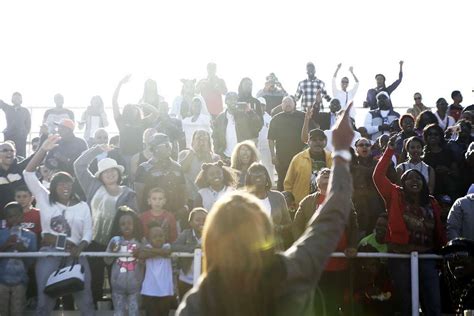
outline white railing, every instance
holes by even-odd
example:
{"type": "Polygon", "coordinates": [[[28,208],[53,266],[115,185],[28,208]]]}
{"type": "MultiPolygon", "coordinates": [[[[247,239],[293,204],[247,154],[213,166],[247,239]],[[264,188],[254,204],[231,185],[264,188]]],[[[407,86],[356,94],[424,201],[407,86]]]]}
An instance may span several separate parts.
{"type": "MultiPolygon", "coordinates": [[[[411,265],[411,284],[412,306],[412,316],[419,316],[419,287],[418,264],[418,260],[431,259],[442,259],[442,256],[431,254],[423,254],[419,255],[416,251],[409,254],[379,253],[357,253],[356,258],[385,258],[410,259],[411,265]]],[[[66,252],[0,252],[0,258],[31,258],[56,257],[63,257],[70,256],[70,254],[66,252]]],[[[194,264],[193,268],[194,272],[194,276],[193,283],[196,284],[201,273],[202,255],[202,249],[197,249],[192,253],[181,253],[183,252],[172,253],[170,257],[194,258],[194,264]]],[[[91,252],[90,252],[83,252],[79,255],[90,257],[127,257],[134,255],[130,253],[91,252]]],[[[330,256],[336,258],[347,258],[344,253],[334,253],[330,256]]]]}

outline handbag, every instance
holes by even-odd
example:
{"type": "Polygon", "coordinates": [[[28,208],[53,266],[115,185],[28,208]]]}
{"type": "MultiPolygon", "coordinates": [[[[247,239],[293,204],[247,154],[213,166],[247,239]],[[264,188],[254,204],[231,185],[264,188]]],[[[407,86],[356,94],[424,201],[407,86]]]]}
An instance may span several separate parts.
{"type": "Polygon", "coordinates": [[[59,268],[50,275],[47,281],[43,292],[53,298],[55,298],[66,295],[81,291],[84,289],[84,278],[85,270],[83,266],[79,264],[77,258],[75,258],[70,266],[65,266],[66,260],[64,257],[59,267],[59,268]]]}

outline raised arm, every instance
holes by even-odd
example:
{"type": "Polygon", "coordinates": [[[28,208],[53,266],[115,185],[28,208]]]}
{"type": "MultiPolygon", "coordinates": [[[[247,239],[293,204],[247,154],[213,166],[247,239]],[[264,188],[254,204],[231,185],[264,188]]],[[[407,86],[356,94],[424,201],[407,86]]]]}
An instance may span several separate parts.
{"type": "Polygon", "coordinates": [[[313,116],[313,106],[306,111],[303,125],[300,137],[301,137],[301,141],[305,144],[308,142],[308,138],[309,128],[310,121],[313,116]]]}
{"type": "Polygon", "coordinates": [[[94,176],[89,170],[89,166],[92,161],[100,154],[105,151],[110,151],[109,146],[108,145],[100,146],[97,145],[87,150],[74,161],[74,171],[79,183],[86,193],[91,184],[98,180],[94,176]]]}
{"type": "MultiPolygon", "coordinates": [[[[305,291],[314,289],[329,257],[336,247],[347,223],[352,204],[352,181],[349,169],[349,162],[339,156],[335,156],[326,201],[315,213],[310,221],[309,226],[301,238],[296,241],[291,248],[284,253],[288,285],[285,290],[290,291],[298,290],[305,291]]],[[[339,119],[333,132],[333,145],[336,151],[349,151],[354,134],[349,122],[349,112],[352,105],[349,105],[344,115],[339,119]]]]}
{"type": "Polygon", "coordinates": [[[400,61],[399,64],[399,78],[395,81],[389,86],[388,86],[386,90],[387,90],[390,95],[397,87],[398,87],[402,80],[403,76],[403,66],[404,62],[402,61],[400,61]]]}
{"type": "Polygon", "coordinates": [[[386,149],[383,155],[378,162],[375,168],[373,175],[373,180],[376,187],[379,192],[382,196],[386,203],[389,204],[391,196],[392,189],[395,185],[388,178],[386,174],[389,167],[391,163],[391,159],[395,151],[395,140],[396,136],[392,136],[390,139],[386,149]]]}
{"type": "Polygon", "coordinates": [[[339,71],[342,65],[342,63],[339,63],[337,66],[337,67],[333,76],[334,80],[336,78],[339,71]]]}
{"type": "Polygon", "coordinates": [[[356,76],[353,71],[353,67],[351,66],[349,69],[349,70],[353,77],[356,83],[359,83],[359,81],[357,77],[356,76]]]}
{"type": "Polygon", "coordinates": [[[113,113],[115,121],[117,122],[121,120],[121,115],[119,106],[118,101],[119,96],[122,85],[128,82],[131,76],[130,74],[128,75],[126,75],[119,83],[116,88],[114,92],[112,101],[113,113]]]}

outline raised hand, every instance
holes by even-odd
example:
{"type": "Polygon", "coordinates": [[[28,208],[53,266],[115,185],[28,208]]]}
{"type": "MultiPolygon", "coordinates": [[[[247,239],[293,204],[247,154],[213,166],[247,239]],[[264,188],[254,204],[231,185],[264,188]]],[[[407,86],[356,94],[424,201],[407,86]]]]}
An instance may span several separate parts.
{"type": "Polygon", "coordinates": [[[335,124],[335,127],[333,131],[332,143],[335,150],[349,150],[354,136],[354,132],[350,121],[350,117],[349,113],[353,105],[352,101],[344,112],[337,120],[335,124]]]}
{"type": "Polygon", "coordinates": [[[55,134],[54,135],[50,135],[44,143],[42,144],[41,149],[45,151],[49,151],[53,149],[58,146],[57,142],[62,138],[59,135],[55,134]]]}
{"type": "Polygon", "coordinates": [[[313,107],[309,107],[305,113],[305,120],[309,121],[313,116],[313,107]]]}
{"type": "Polygon", "coordinates": [[[337,65],[337,69],[340,69],[342,65],[342,63],[340,63],[337,65]]]}
{"type": "Polygon", "coordinates": [[[353,66],[350,66],[349,68],[349,72],[353,73],[353,66]]]}
{"type": "Polygon", "coordinates": [[[132,74],[128,74],[124,77],[123,77],[119,83],[120,84],[124,84],[129,82],[131,75],[132,74]]]}

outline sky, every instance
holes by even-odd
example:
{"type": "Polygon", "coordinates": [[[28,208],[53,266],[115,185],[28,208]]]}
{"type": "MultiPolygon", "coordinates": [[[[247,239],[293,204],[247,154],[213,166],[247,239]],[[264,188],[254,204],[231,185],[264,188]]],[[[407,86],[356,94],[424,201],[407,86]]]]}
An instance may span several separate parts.
{"type": "Polygon", "coordinates": [[[298,82],[306,77],[305,64],[310,60],[316,65],[316,75],[329,86],[337,63],[343,63],[340,75],[349,75],[347,68],[352,65],[361,83],[355,101],[357,107],[361,105],[368,89],[375,85],[374,74],[384,73],[389,84],[398,77],[398,61],[405,60],[403,82],[392,96],[394,106],[410,106],[413,102],[413,92],[422,92],[426,106],[433,106],[437,98],[444,97],[450,101],[451,90],[462,90],[466,105],[474,103],[474,60],[470,50],[473,37],[472,14],[474,7],[471,1],[336,1],[268,1],[264,0],[216,1],[211,0],[189,1],[180,0],[166,1],[89,1],[54,1],[50,0],[38,1],[6,0],[0,2],[1,20],[0,99],[10,102],[13,91],[21,91],[26,107],[44,107],[53,105],[53,95],[59,92],[65,96],[65,107],[87,107],[93,95],[102,95],[107,107],[111,105],[112,93],[119,80],[126,74],[132,73],[131,82],[123,87],[120,104],[137,102],[142,94],[144,81],[149,78],[157,80],[160,94],[170,103],[180,92],[180,78],[199,79],[206,75],[206,65],[210,60],[217,63],[218,75],[225,80],[230,91],[236,91],[241,77],[253,78],[255,93],[262,88],[267,74],[274,71],[289,93],[295,93],[298,82]]]}

